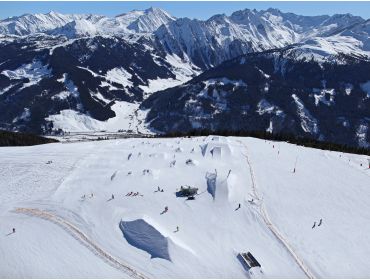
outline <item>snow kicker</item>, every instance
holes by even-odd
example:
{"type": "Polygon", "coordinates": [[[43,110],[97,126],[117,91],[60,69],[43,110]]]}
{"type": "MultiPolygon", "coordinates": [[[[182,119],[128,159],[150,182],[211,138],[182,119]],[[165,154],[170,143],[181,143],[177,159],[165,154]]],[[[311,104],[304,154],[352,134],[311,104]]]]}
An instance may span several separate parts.
{"type": "Polygon", "coordinates": [[[58,216],[44,210],[37,209],[33,208],[16,208],[13,212],[40,218],[48,221],[52,222],[61,227],[65,230],[70,234],[93,253],[116,269],[120,270],[126,274],[131,278],[139,279],[143,279],[148,278],[133,268],[112,256],[104,250],[87,236],[77,228],[77,227],[61,217],[58,216]]]}

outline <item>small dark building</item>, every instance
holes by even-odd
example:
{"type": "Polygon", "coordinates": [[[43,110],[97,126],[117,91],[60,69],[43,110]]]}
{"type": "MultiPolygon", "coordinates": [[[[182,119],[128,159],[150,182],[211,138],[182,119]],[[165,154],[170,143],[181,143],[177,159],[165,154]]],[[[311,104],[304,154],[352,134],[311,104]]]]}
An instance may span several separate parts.
{"type": "Polygon", "coordinates": [[[176,196],[179,197],[193,197],[197,194],[198,188],[193,188],[189,186],[183,187],[185,186],[181,186],[180,190],[177,193],[176,191],[176,196]]]}
{"type": "Polygon", "coordinates": [[[253,255],[249,252],[247,253],[240,253],[238,257],[242,264],[246,266],[248,270],[253,267],[261,267],[260,263],[259,263],[253,255]]]}

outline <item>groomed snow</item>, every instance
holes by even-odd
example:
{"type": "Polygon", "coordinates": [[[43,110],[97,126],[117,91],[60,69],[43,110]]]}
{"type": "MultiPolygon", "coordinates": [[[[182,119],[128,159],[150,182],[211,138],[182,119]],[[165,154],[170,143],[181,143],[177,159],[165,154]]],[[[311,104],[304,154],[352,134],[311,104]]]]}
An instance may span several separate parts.
{"type": "MultiPolygon", "coordinates": [[[[321,278],[367,278],[370,274],[368,265],[370,220],[369,190],[368,185],[370,174],[367,168],[367,157],[305,148],[281,142],[272,142],[250,138],[214,137],[159,139],[132,139],[66,144],[59,143],[38,146],[1,148],[0,176],[0,277],[97,278],[123,278],[141,275],[157,278],[243,278],[247,277],[280,278],[303,278],[309,275],[321,278]],[[139,225],[130,226],[130,235],[140,246],[134,246],[124,237],[120,227],[122,221],[130,222],[141,220],[167,241],[169,259],[154,257],[144,249],[149,243],[139,225]],[[239,261],[238,253],[251,251],[262,266],[261,271],[253,269],[251,275],[239,261]],[[200,188],[194,201],[176,197],[175,193],[183,184],[200,188]],[[130,274],[112,265],[112,260],[128,266],[139,274],[130,274]],[[220,152],[216,158],[206,154],[218,148],[220,152]],[[188,159],[195,161],[196,165],[185,164],[188,159]],[[129,192],[137,193],[137,196],[126,196],[129,192]],[[213,189],[214,197],[207,191],[213,189]],[[14,212],[19,206],[23,211],[14,212]],[[165,191],[158,192],[158,186],[165,191]],[[10,233],[14,226],[16,233],[10,233]]],[[[158,241],[153,251],[158,252],[165,249],[158,241]]]]}

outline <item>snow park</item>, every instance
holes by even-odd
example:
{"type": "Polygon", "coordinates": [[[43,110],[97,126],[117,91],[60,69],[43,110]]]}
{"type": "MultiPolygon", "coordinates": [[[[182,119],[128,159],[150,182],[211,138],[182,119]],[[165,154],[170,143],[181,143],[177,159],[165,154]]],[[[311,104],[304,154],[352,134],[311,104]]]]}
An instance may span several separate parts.
{"type": "Polygon", "coordinates": [[[370,279],[370,1],[153,1],[0,1],[0,279],[255,279],[370,279]]]}
{"type": "Polygon", "coordinates": [[[246,137],[209,136],[205,137],[161,138],[139,138],[69,143],[55,143],[26,147],[0,147],[1,160],[0,167],[0,277],[5,278],[287,278],[369,278],[370,226],[369,182],[370,173],[366,156],[308,148],[287,143],[246,137]]]}

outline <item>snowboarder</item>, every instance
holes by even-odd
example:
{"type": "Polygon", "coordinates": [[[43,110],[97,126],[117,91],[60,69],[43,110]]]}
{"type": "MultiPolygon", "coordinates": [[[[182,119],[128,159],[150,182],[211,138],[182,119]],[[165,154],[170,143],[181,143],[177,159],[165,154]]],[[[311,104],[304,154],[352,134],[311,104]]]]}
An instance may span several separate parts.
{"type": "Polygon", "coordinates": [[[163,188],[162,190],[161,188],[160,192],[164,192],[163,188]]]}
{"type": "Polygon", "coordinates": [[[15,228],[12,229],[13,235],[15,232],[15,228]]]}
{"type": "Polygon", "coordinates": [[[164,212],[163,210],[160,214],[161,214],[161,215],[167,212],[168,212],[168,206],[165,206],[164,212]]]}
{"type": "Polygon", "coordinates": [[[321,226],[322,222],[322,219],[320,219],[318,226],[321,226]]]}
{"type": "Polygon", "coordinates": [[[315,228],[316,224],[316,223],[315,221],[312,227],[312,229],[315,228]]]}

